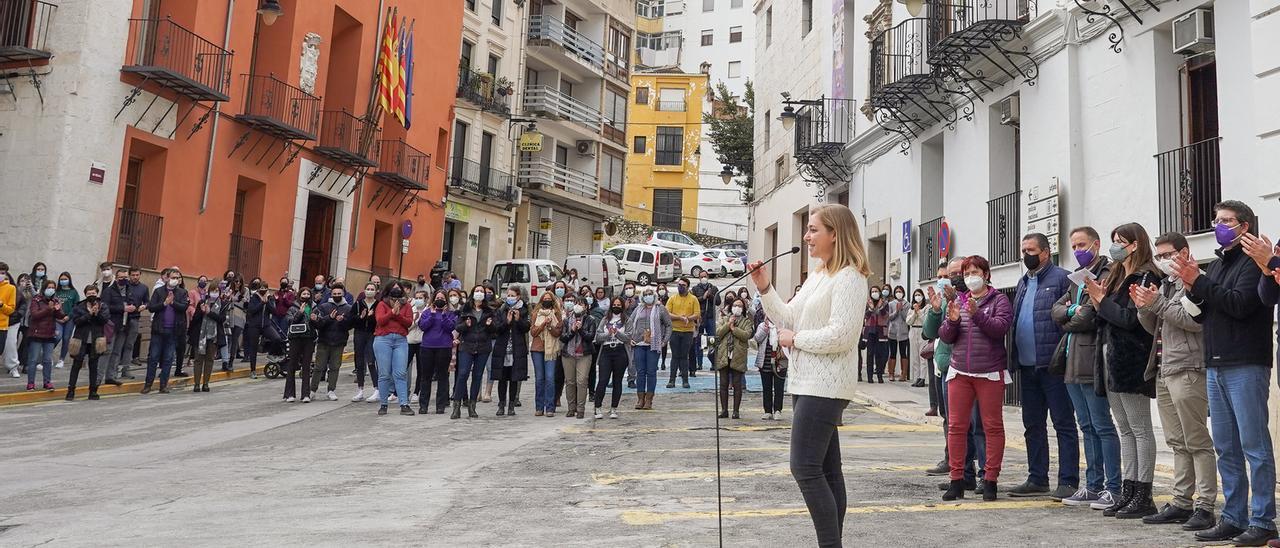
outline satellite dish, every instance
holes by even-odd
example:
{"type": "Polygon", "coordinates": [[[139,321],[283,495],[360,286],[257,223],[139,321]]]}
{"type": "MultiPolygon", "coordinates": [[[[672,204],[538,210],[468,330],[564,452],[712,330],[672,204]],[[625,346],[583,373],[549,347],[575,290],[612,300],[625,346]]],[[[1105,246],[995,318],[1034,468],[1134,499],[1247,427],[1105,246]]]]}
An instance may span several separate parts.
{"type": "Polygon", "coordinates": [[[604,231],[606,235],[610,236],[614,236],[617,232],[617,226],[613,221],[609,221],[604,223],[604,231]]]}

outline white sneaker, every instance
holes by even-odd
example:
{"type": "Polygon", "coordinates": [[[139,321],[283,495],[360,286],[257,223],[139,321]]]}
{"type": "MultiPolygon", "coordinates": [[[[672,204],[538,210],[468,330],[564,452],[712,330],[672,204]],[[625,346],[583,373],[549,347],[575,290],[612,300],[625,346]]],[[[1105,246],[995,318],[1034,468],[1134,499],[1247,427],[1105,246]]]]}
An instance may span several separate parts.
{"type": "Polygon", "coordinates": [[[601,408],[595,408],[594,411],[594,419],[602,419],[605,417],[603,416],[601,408]]]}
{"type": "Polygon", "coordinates": [[[308,396],[304,396],[301,401],[303,403],[309,403],[311,402],[311,398],[308,396]]]}
{"type": "Polygon", "coordinates": [[[1099,495],[1097,501],[1090,504],[1090,507],[1095,510],[1105,510],[1115,504],[1114,494],[1107,490],[1103,490],[1099,495]]]}
{"type": "Polygon", "coordinates": [[[291,396],[292,397],[289,397],[285,398],[285,402],[288,403],[294,403],[296,400],[296,398],[291,396]]]}
{"type": "Polygon", "coordinates": [[[419,395],[417,394],[413,394],[412,396],[411,394],[411,399],[410,403],[413,404],[417,404],[419,401],[419,395]]]}
{"type": "Polygon", "coordinates": [[[774,420],[774,415],[771,413],[766,413],[766,414],[762,416],[761,420],[764,420],[769,421],[774,420]]]}
{"type": "Polygon", "coordinates": [[[55,366],[55,368],[60,369],[64,367],[64,362],[63,360],[59,360],[55,366]]]}
{"type": "Polygon", "coordinates": [[[361,401],[365,399],[365,394],[363,388],[359,388],[356,393],[351,399],[352,402],[357,402],[361,401]]]}
{"type": "Polygon", "coordinates": [[[780,411],[773,413],[773,420],[779,420],[777,421],[783,420],[783,413],[780,411]]]}
{"type": "Polygon", "coordinates": [[[394,394],[390,394],[388,398],[388,402],[391,403],[397,403],[398,401],[398,396],[394,394]]]}
{"type": "Polygon", "coordinates": [[[612,419],[618,419],[618,414],[616,410],[617,409],[611,409],[609,414],[609,418],[612,419]]]}
{"type": "Polygon", "coordinates": [[[43,365],[41,364],[37,364],[36,366],[36,370],[38,371],[42,371],[43,369],[43,365]]]}
{"type": "Polygon", "coordinates": [[[334,391],[328,391],[327,393],[327,397],[328,401],[336,401],[339,399],[334,391]]]}
{"type": "Polygon", "coordinates": [[[19,373],[17,368],[9,369],[10,375],[13,378],[20,378],[21,375],[19,373]]]}
{"type": "Polygon", "coordinates": [[[378,389],[375,388],[370,395],[365,401],[370,403],[375,402],[380,402],[380,395],[378,389]]]}

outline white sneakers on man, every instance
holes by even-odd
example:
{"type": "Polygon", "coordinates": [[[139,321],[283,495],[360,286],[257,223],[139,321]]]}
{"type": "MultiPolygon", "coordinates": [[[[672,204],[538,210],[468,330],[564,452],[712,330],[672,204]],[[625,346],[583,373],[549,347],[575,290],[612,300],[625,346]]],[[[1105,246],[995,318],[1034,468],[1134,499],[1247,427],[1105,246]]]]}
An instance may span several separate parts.
{"type": "Polygon", "coordinates": [[[20,378],[20,373],[18,372],[18,368],[12,368],[14,369],[9,369],[10,376],[13,378],[20,378]]]}
{"type": "Polygon", "coordinates": [[[609,418],[612,419],[618,419],[618,414],[616,410],[617,409],[611,409],[609,414],[609,418]]]}
{"type": "Polygon", "coordinates": [[[338,397],[334,391],[328,391],[327,393],[327,397],[328,401],[337,401],[338,397]]]}
{"type": "Polygon", "coordinates": [[[308,396],[304,396],[301,401],[303,403],[309,403],[311,402],[311,398],[308,396]]]}
{"type": "Polygon", "coordinates": [[[288,397],[283,400],[287,403],[294,403],[296,400],[296,398],[291,396],[292,397],[288,397]]]}
{"type": "Polygon", "coordinates": [[[419,395],[417,394],[412,394],[410,404],[415,404],[419,403],[419,395]]]}
{"type": "Polygon", "coordinates": [[[764,420],[769,421],[774,420],[774,416],[773,413],[766,413],[766,414],[762,416],[761,420],[764,420]]]}
{"type": "Polygon", "coordinates": [[[363,388],[358,388],[357,392],[351,399],[352,402],[357,402],[361,401],[365,399],[365,393],[363,388]]]}
{"type": "Polygon", "coordinates": [[[55,368],[60,369],[64,367],[64,362],[63,360],[59,360],[56,365],[55,368]]]}
{"type": "Polygon", "coordinates": [[[375,388],[369,397],[364,400],[371,403],[380,401],[380,395],[378,389],[375,388]]]}
{"type": "Polygon", "coordinates": [[[595,408],[594,409],[594,419],[603,419],[604,417],[603,412],[602,414],[602,409],[598,407],[597,407],[595,408]]]}

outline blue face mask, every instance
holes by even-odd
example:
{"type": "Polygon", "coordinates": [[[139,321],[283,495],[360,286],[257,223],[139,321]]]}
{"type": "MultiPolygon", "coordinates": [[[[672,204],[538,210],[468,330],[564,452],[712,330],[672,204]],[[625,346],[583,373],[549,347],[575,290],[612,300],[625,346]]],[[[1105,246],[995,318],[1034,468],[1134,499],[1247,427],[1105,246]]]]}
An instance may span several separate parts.
{"type": "Polygon", "coordinates": [[[508,306],[514,306],[518,301],[519,303],[519,299],[514,297],[507,297],[506,296],[505,301],[508,306]]]}
{"type": "Polygon", "coordinates": [[[948,287],[952,286],[951,280],[948,278],[941,278],[936,281],[935,285],[938,291],[940,292],[944,290],[948,287]]]}
{"type": "Polygon", "coordinates": [[[70,286],[70,281],[68,280],[59,280],[59,286],[65,288],[70,286]]]}
{"type": "Polygon", "coordinates": [[[44,296],[49,297],[53,297],[56,291],[52,288],[46,288],[43,292],[44,296]]]}
{"type": "Polygon", "coordinates": [[[565,290],[562,288],[556,288],[554,291],[555,296],[558,298],[563,298],[565,294],[565,290]]]}
{"type": "Polygon", "coordinates": [[[644,303],[650,305],[654,304],[655,300],[655,296],[651,294],[643,295],[642,299],[644,303]]]}

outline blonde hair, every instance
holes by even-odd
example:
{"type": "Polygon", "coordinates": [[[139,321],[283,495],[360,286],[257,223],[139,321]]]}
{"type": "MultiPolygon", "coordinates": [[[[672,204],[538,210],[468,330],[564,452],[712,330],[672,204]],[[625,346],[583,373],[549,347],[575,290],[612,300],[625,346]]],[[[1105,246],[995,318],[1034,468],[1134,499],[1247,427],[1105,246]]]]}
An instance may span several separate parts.
{"type": "Polygon", "coordinates": [[[835,235],[835,243],[830,260],[819,266],[829,274],[834,274],[846,267],[853,267],[856,271],[865,276],[871,274],[860,230],[855,217],[846,206],[836,203],[828,203],[812,207],[810,213],[811,222],[819,222],[835,235]]]}

